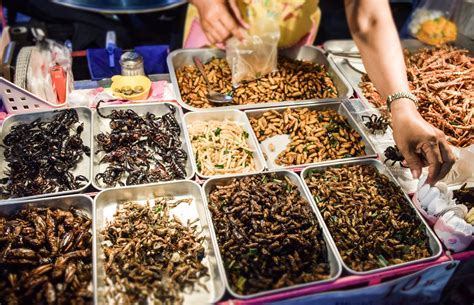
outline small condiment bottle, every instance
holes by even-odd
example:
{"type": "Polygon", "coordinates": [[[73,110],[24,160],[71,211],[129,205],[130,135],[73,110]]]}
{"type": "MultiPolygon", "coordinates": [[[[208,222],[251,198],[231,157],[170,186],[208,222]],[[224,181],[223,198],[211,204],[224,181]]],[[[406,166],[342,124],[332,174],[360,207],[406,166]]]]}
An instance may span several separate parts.
{"type": "Polygon", "coordinates": [[[126,52],[121,55],[120,62],[122,74],[124,76],[126,76],[145,75],[144,70],[144,66],[143,57],[139,54],[133,51],[129,51],[131,52],[126,52]]]}

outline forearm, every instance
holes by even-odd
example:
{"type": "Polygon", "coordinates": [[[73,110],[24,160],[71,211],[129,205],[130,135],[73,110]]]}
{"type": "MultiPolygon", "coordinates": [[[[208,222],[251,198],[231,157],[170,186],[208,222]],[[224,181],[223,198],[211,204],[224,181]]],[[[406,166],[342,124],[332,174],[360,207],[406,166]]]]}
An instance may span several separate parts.
{"type": "MultiPolygon", "coordinates": [[[[371,80],[381,95],[383,99],[394,93],[404,91],[409,91],[409,89],[402,49],[396,28],[390,11],[389,2],[380,0],[345,0],[346,11],[349,27],[355,42],[359,49],[366,69],[371,80]]],[[[400,110],[412,112],[416,112],[416,107],[410,100],[400,100],[392,105],[392,114],[400,110]]]]}

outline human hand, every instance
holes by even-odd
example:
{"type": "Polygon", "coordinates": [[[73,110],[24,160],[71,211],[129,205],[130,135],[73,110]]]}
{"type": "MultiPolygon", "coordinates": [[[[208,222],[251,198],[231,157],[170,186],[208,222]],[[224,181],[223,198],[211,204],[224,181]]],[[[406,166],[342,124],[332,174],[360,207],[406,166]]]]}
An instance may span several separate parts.
{"type": "Polygon", "coordinates": [[[198,8],[201,25],[210,43],[214,44],[223,42],[232,35],[241,40],[244,38],[244,28],[248,27],[243,20],[235,0],[229,2],[230,9],[224,0],[193,0],[192,3],[198,8]]]}
{"type": "Polygon", "coordinates": [[[407,99],[401,99],[392,103],[391,111],[392,115],[392,119],[393,135],[398,148],[405,158],[407,164],[410,168],[414,178],[419,178],[423,167],[428,166],[429,175],[426,182],[432,185],[444,177],[450,170],[455,161],[455,157],[451,150],[443,132],[434,127],[424,120],[418,112],[413,102],[407,99]]]}

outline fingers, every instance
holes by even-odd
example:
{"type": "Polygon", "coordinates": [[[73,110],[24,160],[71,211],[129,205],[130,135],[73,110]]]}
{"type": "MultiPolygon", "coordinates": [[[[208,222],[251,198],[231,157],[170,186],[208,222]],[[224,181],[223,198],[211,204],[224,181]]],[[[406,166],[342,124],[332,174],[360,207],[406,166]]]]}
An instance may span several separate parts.
{"type": "Polygon", "coordinates": [[[404,151],[400,148],[401,152],[404,157],[407,164],[411,171],[412,175],[414,179],[418,179],[420,177],[424,163],[423,158],[422,160],[421,155],[418,154],[414,151],[404,151]]]}
{"type": "Polygon", "coordinates": [[[203,29],[205,34],[211,45],[212,45],[219,41],[218,40],[217,35],[214,34],[214,31],[210,30],[206,30],[208,29],[203,25],[203,29]]]}
{"type": "Polygon", "coordinates": [[[220,17],[219,21],[222,25],[227,31],[227,37],[224,38],[227,38],[231,34],[240,40],[243,40],[244,38],[243,32],[240,29],[240,28],[234,19],[230,14],[225,14],[220,17]]]}
{"type": "Polygon", "coordinates": [[[401,145],[400,144],[399,149],[402,155],[404,156],[406,164],[407,164],[411,171],[412,175],[414,179],[418,179],[421,175],[422,169],[425,165],[425,161],[423,159],[421,154],[417,153],[417,152],[405,147],[401,145]]]}
{"type": "Polygon", "coordinates": [[[440,172],[438,177],[438,181],[439,180],[445,177],[451,169],[455,161],[455,157],[449,145],[446,140],[443,139],[439,144],[439,148],[443,161],[440,172]]]}
{"type": "Polygon", "coordinates": [[[226,13],[216,18],[211,21],[203,21],[202,24],[205,33],[209,41],[213,44],[223,42],[232,35],[236,37],[241,40],[244,38],[243,33],[233,18],[233,17],[226,13]]]}
{"type": "Polygon", "coordinates": [[[229,3],[231,9],[234,16],[238,22],[243,28],[248,29],[249,29],[249,27],[248,23],[245,22],[243,18],[240,10],[235,0],[230,0],[229,3]]]}
{"type": "Polygon", "coordinates": [[[426,159],[428,164],[428,177],[426,182],[431,185],[435,184],[439,179],[440,174],[443,162],[443,159],[439,147],[438,143],[434,141],[425,142],[420,146],[422,153],[426,159]]]}

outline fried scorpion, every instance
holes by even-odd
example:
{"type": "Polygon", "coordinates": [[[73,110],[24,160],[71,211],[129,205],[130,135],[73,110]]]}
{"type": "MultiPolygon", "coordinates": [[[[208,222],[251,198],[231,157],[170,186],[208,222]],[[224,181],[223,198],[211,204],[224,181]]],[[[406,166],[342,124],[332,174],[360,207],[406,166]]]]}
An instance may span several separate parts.
{"type": "Polygon", "coordinates": [[[170,106],[170,111],[159,117],[149,112],[142,116],[130,109],[122,110],[112,110],[109,115],[104,115],[98,103],[97,112],[100,117],[111,120],[109,125],[112,131],[99,133],[96,137],[98,148],[97,152],[103,155],[98,163],[107,165],[106,169],[95,176],[96,182],[100,185],[112,186],[121,185],[132,185],[179,179],[184,179],[186,175],[186,167],[187,154],[182,148],[180,137],[181,130],[175,116],[175,108],[170,106]]]}
{"type": "Polygon", "coordinates": [[[3,197],[20,197],[78,189],[87,183],[88,179],[82,175],[74,176],[72,172],[83,158],[90,155],[90,148],[84,144],[81,138],[81,134],[84,130],[84,124],[80,123],[77,111],[72,109],[55,111],[55,115],[48,121],[37,119],[32,122],[12,126],[11,130],[5,137],[3,141],[5,159],[8,163],[8,170],[4,173],[8,176],[0,180],[2,184],[1,189],[3,197]]]}

